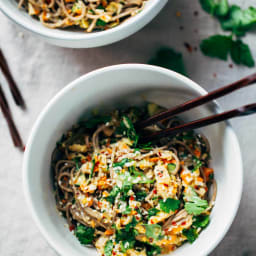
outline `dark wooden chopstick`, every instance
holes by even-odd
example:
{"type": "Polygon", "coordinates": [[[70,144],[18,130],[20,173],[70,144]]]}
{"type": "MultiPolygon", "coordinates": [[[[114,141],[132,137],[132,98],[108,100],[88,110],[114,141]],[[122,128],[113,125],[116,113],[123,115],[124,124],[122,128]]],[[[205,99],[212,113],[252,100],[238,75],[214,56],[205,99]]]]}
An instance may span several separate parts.
{"type": "Polygon", "coordinates": [[[141,141],[145,142],[147,141],[154,140],[154,139],[168,136],[172,136],[178,133],[183,132],[203,127],[212,124],[236,117],[250,115],[256,113],[256,103],[253,104],[245,105],[239,108],[238,108],[218,114],[214,115],[204,118],[200,119],[184,124],[175,127],[162,130],[145,136],[141,137],[141,141]]]}
{"type": "Polygon", "coordinates": [[[173,116],[189,110],[193,108],[223,96],[228,94],[236,90],[243,88],[252,84],[256,81],[256,73],[253,74],[248,76],[240,80],[226,86],[213,91],[207,94],[188,101],[171,109],[168,110],[155,115],[145,120],[140,121],[135,124],[135,128],[140,129],[141,129],[148,126],[153,124],[159,121],[168,119],[173,116]]]}
{"type": "Polygon", "coordinates": [[[0,107],[5,118],[7,122],[12,139],[15,146],[20,148],[22,151],[24,148],[23,143],[19,133],[13,120],[9,106],[6,98],[2,89],[1,84],[0,86],[0,107]]]}
{"type": "Polygon", "coordinates": [[[17,86],[16,82],[15,82],[8,66],[8,64],[5,58],[1,49],[0,50],[0,67],[8,83],[13,97],[16,104],[17,105],[24,109],[26,108],[26,106],[23,98],[17,86]]]}

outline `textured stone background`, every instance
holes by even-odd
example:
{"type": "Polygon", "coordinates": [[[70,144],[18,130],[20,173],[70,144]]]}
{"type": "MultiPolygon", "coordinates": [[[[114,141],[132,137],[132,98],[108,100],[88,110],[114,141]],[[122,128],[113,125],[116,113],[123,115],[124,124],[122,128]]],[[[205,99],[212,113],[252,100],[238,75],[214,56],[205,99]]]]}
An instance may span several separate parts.
{"type": "MultiPolygon", "coordinates": [[[[109,46],[92,49],[77,50],[60,48],[45,43],[26,32],[22,32],[20,28],[0,13],[0,46],[8,58],[10,66],[27,102],[28,110],[23,112],[13,104],[6,82],[0,74],[0,82],[3,86],[8,97],[14,117],[22,136],[26,140],[32,126],[41,110],[54,95],[68,83],[79,76],[100,67],[114,64],[134,62],[145,63],[155,52],[157,48],[163,45],[170,46],[183,53],[185,62],[189,76],[209,91],[238,79],[256,70],[236,66],[229,68],[230,61],[226,62],[210,59],[204,56],[198,51],[190,53],[184,48],[184,42],[188,42],[193,46],[198,46],[201,39],[213,34],[221,33],[219,23],[202,11],[198,4],[198,0],[170,0],[166,7],[156,19],[136,34],[122,41],[109,46]],[[176,16],[177,11],[181,11],[181,17],[176,16]],[[199,15],[195,16],[193,11],[198,11],[199,15]],[[184,29],[180,30],[181,25],[184,29]]],[[[0,157],[1,161],[0,174],[0,255],[7,256],[33,255],[44,256],[56,256],[55,252],[46,242],[33,222],[25,204],[22,188],[21,168],[23,155],[12,146],[6,123],[0,113],[0,157]]],[[[244,165],[244,190],[240,207],[236,218],[230,230],[224,239],[211,255],[216,256],[230,255],[235,256],[256,255],[256,201],[254,192],[256,181],[255,153],[256,137],[256,120],[255,116],[232,121],[241,145],[244,165]]],[[[247,103],[255,102],[256,87],[250,87],[219,101],[224,109],[228,109],[247,103]]],[[[249,44],[256,60],[256,37],[255,32],[248,33],[245,39],[249,44]]],[[[233,1],[245,7],[251,4],[255,4],[255,0],[233,1]]]]}

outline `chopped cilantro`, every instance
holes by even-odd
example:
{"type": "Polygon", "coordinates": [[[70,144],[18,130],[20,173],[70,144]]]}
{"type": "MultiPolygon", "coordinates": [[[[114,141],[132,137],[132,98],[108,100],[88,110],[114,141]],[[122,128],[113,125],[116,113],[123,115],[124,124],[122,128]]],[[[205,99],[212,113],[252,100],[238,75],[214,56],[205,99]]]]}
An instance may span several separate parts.
{"type": "Polygon", "coordinates": [[[131,213],[132,209],[129,207],[127,207],[125,211],[122,212],[123,215],[127,215],[131,213]]]}
{"type": "Polygon", "coordinates": [[[202,165],[203,163],[200,161],[201,160],[196,157],[193,157],[193,161],[194,163],[193,167],[194,167],[191,171],[193,172],[199,169],[202,165]]]}
{"type": "Polygon", "coordinates": [[[92,164],[91,171],[89,176],[89,180],[92,178],[94,169],[95,167],[95,159],[92,160],[92,164]]]}
{"type": "Polygon", "coordinates": [[[167,166],[168,171],[171,173],[176,169],[176,164],[172,163],[169,163],[167,166]]]}
{"type": "Polygon", "coordinates": [[[110,193],[108,197],[106,197],[106,200],[111,203],[114,204],[115,199],[119,192],[120,192],[120,188],[118,186],[114,186],[110,193]]]}
{"type": "Polygon", "coordinates": [[[84,245],[91,244],[92,244],[92,242],[94,238],[94,232],[95,230],[93,228],[82,225],[80,225],[76,227],[75,231],[75,235],[78,239],[80,243],[84,245]]]}
{"type": "Polygon", "coordinates": [[[123,158],[121,162],[119,162],[113,163],[113,167],[122,167],[126,164],[124,163],[128,163],[130,160],[126,158],[124,158],[124,160],[123,158]]]}
{"type": "Polygon", "coordinates": [[[98,19],[96,23],[96,26],[105,26],[107,23],[104,21],[100,19],[98,19]]]}
{"type": "Polygon", "coordinates": [[[125,228],[119,229],[116,230],[116,241],[117,243],[121,241],[123,244],[123,249],[127,248],[125,247],[126,243],[128,243],[130,248],[130,246],[133,247],[134,243],[135,245],[136,240],[135,238],[138,233],[134,228],[137,224],[138,223],[133,215],[132,221],[125,226],[125,228]]]}
{"type": "Polygon", "coordinates": [[[144,224],[144,225],[146,228],[146,233],[145,233],[148,238],[152,238],[157,240],[161,238],[162,236],[162,227],[160,225],[156,224],[144,224]]]}
{"type": "Polygon", "coordinates": [[[137,191],[135,192],[136,198],[136,200],[141,202],[142,201],[146,198],[147,194],[145,191],[137,191]]]}
{"type": "Polygon", "coordinates": [[[83,120],[84,119],[80,120],[79,124],[85,127],[85,128],[92,129],[96,127],[96,126],[100,124],[104,124],[110,121],[111,120],[111,116],[95,116],[97,117],[93,117],[88,120],[85,121],[83,120]]]}
{"type": "Polygon", "coordinates": [[[111,256],[112,254],[113,249],[114,245],[112,240],[108,240],[105,245],[104,250],[104,255],[107,256],[111,256]]]}
{"type": "Polygon", "coordinates": [[[133,141],[133,147],[136,147],[138,142],[139,138],[138,134],[137,134],[133,124],[131,120],[130,120],[128,116],[123,115],[121,119],[120,125],[117,129],[117,132],[122,134],[122,135],[126,136],[131,140],[133,141]]]}
{"type": "Polygon", "coordinates": [[[207,209],[209,205],[208,204],[207,200],[201,199],[196,193],[193,189],[193,188],[189,187],[191,188],[188,190],[190,193],[187,192],[185,195],[187,202],[186,200],[185,205],[184,207],[186,211],[190,214],[192,214],[196,216],[199,215],[207,209]]]}
{"type": "Polygon", "coordinates": [[[193,226],[197,227],[198,229],[198,227],[205,228],[209,223],[210,219],[209,215],[198,215],[200,216],[195,216],[193,219],[193,226]]]}
{"type": "Polygon", "coordinates": [[[187,239],[190,243],[192,243],[197,239],[198,235],[198,232],[197,234],[196,229],[191,228],[189,229],[184,229],[182,232],[182,233],[187,239]]]}
{"type": "Polygon", "coordinates": [[[150,208],[148,211],[148,218],[150,218],[152,216],[156,216],[158,212],[159,212],[161,211],[156,208],[150,208]]]}
{"type": "Polygon", "coordinates": [[[81,157],[76,157],[72,159],[75,163],[76,167],[76,170],[79,170],[81,165],[81,157]]]}
{"type": "Polygon", "coordinates": [[[148,63],[152,65],[154,65],[170,69],[184,75],[187,75],[185,69],[183,61],[183,58],[181,53],[177,52],[171,48],[165,47],[163,47],[158,50],[155,57],[150,60],[149,61],[148,63]]]}
{"type": "Polygon", "coordinates": [[[168,213],[170,213],[170,211],[174,211],[178,209],[180,205],[180,201],[175,199],[169,198],[165,199],[167,200],[161,200],[159,201],[160,205],[160,209],[165,212],[168,213]]]}
{"type": "Polygon", "coordinates": [[[97,5],[97,9],[104,10],[105,9],[101,3],[98,7],[97,5]]]}
{"type": "Polygon", "coordinates": [[[137,221],[135,217],[133,215],[132,221],[125,226],[125,231],[127,231],[128,233],[128,231],[136,226],[138,222],[137,221]]]}

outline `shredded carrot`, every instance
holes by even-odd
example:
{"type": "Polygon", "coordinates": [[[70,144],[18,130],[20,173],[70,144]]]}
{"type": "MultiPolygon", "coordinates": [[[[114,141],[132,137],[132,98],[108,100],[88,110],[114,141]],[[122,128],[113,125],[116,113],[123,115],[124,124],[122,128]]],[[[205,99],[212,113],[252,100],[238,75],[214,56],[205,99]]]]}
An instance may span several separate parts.
{"type": "Polygon", "coordinates": [[[203,178],[199,177],[197,177],[197,181],[199,182],[203,182],[203,178]]]}
{"type": "Polygon", "coordinates": [[[98,182],[98,185],[97,186],[99,190],[105,189],[109,187],[109,186],[106,181],[107,181],[107,177],[105,176],[104,176],[100,178],[98,182]]]}
{"type": "Polygon", "coordinates": [[[209,181],[209,177],[212,173],[213,175],[214,170],[212,168],[204,167],[203,168],[204,174],[206,178],[206,181],[209,181]]]}
{"type": "Polygon", "coordinates": [[[111,154],[112,153],[112,149],[108,148],[107,149],[108,153],[111,154]]]}
{"type": "Polygon", "coordinates": [[[108,3],[107,0],[101,0],[101,3],[103,7],[107,7],[108,3]]]}
{"type": "Polygon", "coordinates": [[[154,158],[149,158],[149,161],[152,162],[157,162],[159,159],[159,157],[152,157],[154,158]]]}
{"type": "Polygon", "coordinates": [[[103,233],[106,235],[110,235],[114,234],[114,231],[112,229],[108,229],[103,233]]]}
{"type": "Polygon", "coordinates": [[[198,159],[201,155],[201,152],[197,149],[195,149],[194,152],[195,155],[198,159]]]}

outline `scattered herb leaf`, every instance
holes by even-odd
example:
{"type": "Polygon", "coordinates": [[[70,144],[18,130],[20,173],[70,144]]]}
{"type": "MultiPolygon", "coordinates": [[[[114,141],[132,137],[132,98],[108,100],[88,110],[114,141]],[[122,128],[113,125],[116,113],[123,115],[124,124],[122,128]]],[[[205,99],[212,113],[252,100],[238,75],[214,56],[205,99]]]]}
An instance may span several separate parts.
{"type": "Polygon", "coordinates": [[[161,200],[159,201],[160,205],[160,209],[165,212],[168,213],[170,213],[170,211],[174,211],[178,209],[180,205],[180,201],[175,199],[169,198],[165,199],[167,200],[161,200]]]}
{"type": "Polygon", "coordinates": [[[197,239],[198,235],[196,231],[196,229],[191,228],[189,229],[184,229],[182,232],[183,234],[187,239],[190,243],[192,243],[197,239]]]}
{"type": "Polygon", "coordinates": [[[198,227],[205,228],[209,223],[210,219],[209,215],[198,215],[200,216],[195,216],[193,219],[193,226],[197,227],[198,229],[198,227]]]}
{"type": "Polygon", "coordinates": [[[108,240],[105,245],[104,250],[104,255],[107,256],[111,256],[112,254],[113,249],[114,245],[112,240],[108,240]]]}
{"type": "Polygon", "coordinates": [[[75,235],[78,239],[80,243],[84,245],[91,244],[92,244],[92,242],[94,238],[94,232],[95,230],[93,228],[82,225],[80,225],[76,227],[75,231],[75,235]]]}
{"type": "Polygon", "coordinates": [[[148,61],[149,64],[158,66],[173,70],[174,71],[184,75],[187,76],[187,73],[186,73],[183,61],[183,58],[181,53],[175,51],[174,49],[166,47],[163,47],[158,50],[155,57],[148,61]]]}

